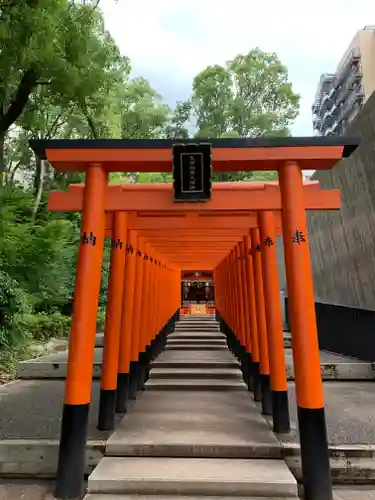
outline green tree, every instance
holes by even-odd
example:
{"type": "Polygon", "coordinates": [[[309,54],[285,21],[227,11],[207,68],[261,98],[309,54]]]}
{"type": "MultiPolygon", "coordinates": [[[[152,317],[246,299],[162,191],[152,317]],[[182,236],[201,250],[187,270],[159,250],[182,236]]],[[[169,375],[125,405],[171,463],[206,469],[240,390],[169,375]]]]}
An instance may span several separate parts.
{"type": "Polygon", "coordinates": [[[163,137],[165,128],[168,122],[170,111],[168,106],[162,101],[162,97],[152,88],[146,79],[137,77],[128,82],[126,86],[122,89],[121,103],[120,107],[121,113],[121,137],[131,139],[151,139],[163,137]]]}
{"type": "Polygon", "coordinates": [[[293,92],[292,86],[288,79],[288,73],[286,68],[274,53],[266,53],[257,48],[244,55],[238,55],[224,66],[215,65],[207,67],[194,78],[191,102],[197,125],[199,137],[220,137],[224,133],[230,131],[237,132],[240,137],[257,137],[267,135],[289,135],[289,126],[294,120],[298,113],[300,96],[293,92]]]}
{"type": "Polygon", "coordinates": [[[175,139],[185,139],[189,138],[189,134],[188,125],[189,124],[192,106],[191,101],[178,101],[175,108],[172,112],[169,121],[165,128],[165,134],[166,138],[175,139]]]}
{"type": "Polygon", "coordinates": [[[20,0],[16,2],[2,2],[0,12],[0,186],[4,183],[4,172],[6,163],[4,157],[5,142],[9,129],[21,116],[33,95],[37,94],[42,86],[48,86],[48,94],[58,98],[58,104],[68,108],[74,103],[84,116],[93,136],[99,136],[104,121],[100,119],[110,107],[99,96],[111,96],[113,82],[122,80],[125,72],[130,70],[127,59],[121,56],[117,47],[104,27],[102,15],[90,2],[72,2],[68,0],[20,0]]]}

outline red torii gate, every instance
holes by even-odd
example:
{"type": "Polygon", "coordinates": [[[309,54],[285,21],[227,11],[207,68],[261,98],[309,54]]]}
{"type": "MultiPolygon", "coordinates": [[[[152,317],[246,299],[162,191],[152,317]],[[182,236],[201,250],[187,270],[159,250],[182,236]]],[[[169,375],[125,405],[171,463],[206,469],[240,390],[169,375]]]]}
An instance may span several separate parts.
{"type": "MultiPolygon", "coordinates": [[[[304,194],[302,186],[301,169],[331,169],[340,158],[351,155],[359,141],[339,138],[277,139],[254,140],[213,140],[213,163],[215,171],[258,170],[279,170],[280,191],[267,204],[255,191],[249,199],[239,190],[231,203],[221,200],[219,195],[208,203],[176,204],[177,211],[218,210],[262,210],[272,216],[271,211],[281,210],[290,308],[293,345],[299,352],[309,352],[310,356],[305,365],[296,370],[296,385],[298,398],[301,451],[306,493],[309,498],[331,498],[331,488],[322,389],[320,378],[320,369],[308,244],[292,245],[297,233],[304,237],[297,242],[307,243],[307,232],[304,194]]],[[[172,141],[36,141],[32,145],[60,171],[86,171],[86,185],[83,198],[82,232],[88,234],[94,230],[97,238],[97,247],[80,246],[74,313],[71,337],[71,347],[78,338],[78,324],[87,324],[89,330],[94,332],[92,316],[97,305],[98,288],[100,277],[101,251],[104,239],[104,210],[134,211],[136,199],[127,192],[126,201],[120,202],[120,192],[106,202],[107,173],[113,171],[170,171],[172,141]],[[84,303],[87,299],[88,292],[93,305],[85,310],[84,303]],[[84,277],[90,277],[91,283],[85,286],[84,277]]],[[[74,455],[82,445],[84,431],[74,424],[87,419],[88,403],[83,404],[68,379],[78,378],[78,372],[73,376],[74,369],[73,364],[68,367],[67,394],[63,418],[59,465],[58,486],[66,491],[66,481],[78,477],[80,462],[74,459],[74,455]]],[[[228,314],[228,302],[223,294],[231,273],[226,262],[221,262],[214,277],[220,291],[218,302],[221,315],[228,314]]],[[[158,208],[163,211],[170,209],[171,202],[160,198],[158,208]]],[[[150,200],[144,200],[136,210],[152,210],[150,200]]],[[[256,287],[260,289],[260,269],[255,255],[254,268],[258,267],[256,287]]],[[[254,229],[251,234],[252,242],[259,245],[259,237],[254,229]]],[[[225,320],[233,323],[233,318],[223,316],[225,320]]],[[[271,197],[264,189],[263,198],[271,197]]],[[[79,488],[77,481],[72,488],[79,488]]],[[[242,274],[238,268],[237,278],[242,274]]]]}

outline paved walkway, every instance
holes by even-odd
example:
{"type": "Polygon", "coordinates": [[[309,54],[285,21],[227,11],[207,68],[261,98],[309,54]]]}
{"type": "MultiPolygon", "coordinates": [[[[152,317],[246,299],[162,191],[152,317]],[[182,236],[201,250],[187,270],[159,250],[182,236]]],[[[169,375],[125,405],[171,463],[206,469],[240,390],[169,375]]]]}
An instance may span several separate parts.
{"type": "MultiPolygon", "coordinates": [[[[53,490],[53,482],[49,481],[41,481],[37,482],[33,481],[0,481],[0,499],[5,500],[55,500],[51,493],[53,490]]],[[[364,487],[355,489],[350,485],[345,487],[336,487],[334,490],[334,500],[375,500],[375,490],[371,487],[364,487]]],[[[179,497],[158,497],[158,500],[188,500],[195,500],[191,497],[179,497]]],[[[155,500],[156,496],[143,496],[140,500],[155,500]]],[[[118,497],[114,496],[113,500],[126,500],[126,497],[118,497]]],[[[137,500],[137,497],[132,497],[128,497],[128,500],[137,500]]],[[[212,497],[204,500],[219,500],[212,497]]],[[[111,500],[108,496],[105,500],[111,500]]]]}
{"type": "MultiPolygon", "coordinates": [[[[96,430],[99,394],[99,381],[94,379],[88,438],[87,473],[91,472],[105,453],[114,458],[140,458],[157,459],[156,455],[172,458],[179,454],[186,459],[230,460],[234,456],[247,460],[279,461],[282,453],[293,473],[298,477],[295,454],[298,449],[298,437],[294,383],[289,384],[290,409],[293,429],[290,435],[276,438],[261,416],[259,406],[254,404],[242,381],[237,362],[227,350],[224,338],[213,321],[188,320],[184,319],[169,338],[167,348],[154,363],[147,389],[130,408],[122,423],[119,417],[117,430],[106,443],[109,433],[96,430]]],[[[17,381],[0,387],[0,473],[24,474],[53,476],[56,467],[64,388],[64,371],[66,367],[66,352],[25,363],[33,378],[17,381]],[[54,374],[60,370],[59,378],[39,378],[41,369],[54,374]]],[[[374,415],[375,397],[372,383],[367,381],[341,381],[334,377],[324,383],[328,436],[331,447],[331,459],[336,471],[334,475],[337,481],[375,481],[375,419],[374,415]]],[[[321,353],[322,363],[332,363],[336,366],[345,366],[354,371],[369,364],[327,353],[321,353]]],[[[96,369],[100,371],[102,337],[98,335],[96,369]]],[[[219,469],[211,470],[211,485],[222,473],[219,469]]],[[[288,370],[292,369],[291,353],[287,350],[288,370]]]]}
{"type": "MultiPolygon", "coordinates": [[[[172,495],[179,498],[183,495],[194,495],[198,498],[218,495],[222,498],[231,497],[297,497],[297,483],[282,458],[281,445],[264,420],[241,379],[238,365],[227,349],[210,350],[200,349],[195,340],[186,339],[187,345],[183,350],[166,349],[153,365],[146,390],[107,441],[104,457],[88,479],[88,500],[101,500],[100,494],[141,494],[143,498],[152,498],[151,495],[172,495]]],[[[200,331],[208,347],[223,337],[214,322],[207,324],[207,337],[200,331]]],[[[171,343],[181,335],[183,329],[181,324],[170,338],[171,343]]]]}

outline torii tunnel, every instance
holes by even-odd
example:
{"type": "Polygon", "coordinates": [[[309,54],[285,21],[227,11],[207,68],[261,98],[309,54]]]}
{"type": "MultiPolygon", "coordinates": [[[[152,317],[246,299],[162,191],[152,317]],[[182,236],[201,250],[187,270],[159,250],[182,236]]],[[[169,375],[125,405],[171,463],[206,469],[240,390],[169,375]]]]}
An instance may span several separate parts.
{"type": "Polygon", "coordinates": [[[83,493],[86,438],[92,381],[95,338],[104,238],[112,237],[98,429],[113,430],[115,413],[126,413],[128,400],[136,398],[137,392],[144,389],[151,362],[162,350],[181,308],[181,271],[207,270],[213,272],[216,313],[229,347],[239,360],[244,380],[255,401],[261,402],[262,414],[272,415],[274,432],[290,432],[287,384],[276,255],[276,236],[283,236],[298,414],[303,479],[306,497],[312,500],[332,500],[332,490],[309,248],[306,210],[340,210],[340,194],[338,190],[322,190],[317,182],[302,181],[302,170],[332,169],[341,158],[350,156],[360,142],[355,138],[314,137],[310,138],[226,139],[205,140],[212,146],[212,168],[214,172],[264,170],[278,171],[279,183],[218,183],[212,185],[212,197],[209,201],[174,202],[172,184],[132,185],[108,185],[109,172],[171,172],[173,140],[111,140],[31,141],[33,150],[60,172],[85,172],[85,185],[69,185],[67,192],[55,192],[50,195],[49,210],[64,212],[82,212],[81,243],[79,248],[72,323],[55,495],[59,498],[74,498],[83,493]]]}

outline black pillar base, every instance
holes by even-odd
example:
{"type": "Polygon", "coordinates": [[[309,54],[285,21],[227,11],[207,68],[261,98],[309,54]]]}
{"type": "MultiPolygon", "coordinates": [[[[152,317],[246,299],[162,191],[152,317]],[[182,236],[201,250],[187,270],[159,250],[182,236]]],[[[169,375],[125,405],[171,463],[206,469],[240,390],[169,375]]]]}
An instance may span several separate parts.
{"type": "Polygon", "coordinates": [[[247,377],[245,381],[246,385],[247,385],[248,391],[252,392],[254,387],[253,380],[253,376],[252,359],[252,355],[251,353],[247,353],[247,367],[248,365],[247,372],[247,377]]]}
{"type": "Polygon", "coordinates": [[[304,495],[307,500],[332,500],[332,485],[326,427],[324,408],[311,409],[298,407],[298,415],[300,439],[301,455],[304,490],[304,495]]]}
{"type": "Polygon", "coordinates": [[[110,431],[114,429],[115,420],[116,398],[116,390],[110,390],[100,389],[100,396],[98,418],[98,422],[97,426],[98,430],[103,431],[110,431]]]}
{"type": "Polygon", "coordinates": [[[171,333],[173,332],[173,327],[172,318],[171,320],[170,318],[166,324],[166,328],[165,328],[167,336],[171,333]]]}
{"type": "Polygon", "coordinates": [[[146,347],[145,358],[146,362],[145,367],[145,381],[146,383],[149,378],[150,370],[150,364],[152,359],[151,356],[151,345],[147,345],[146,347]]]}
{"type": "Polygon", "coordinates": [[[259,362],[257,362],[253,361],[252,363],[253,387],[254,401],[259,402],[262,400],[262,390],[260,377],[259,362]]]}
{"type": "Polygon", "coordinates": [[[247,353],[245,348],[241,345],[240,345],[238,353],[239,359],[241,366],[241,370],[244,382],[247,383],[248,375],[249,377],[248,368],[249,370],[248,361],[248,354],[250,353],[247,353]]]}
{"type": "Polygon", "coordinates": [[[123,413],[123,414],[127,413],[127,405],[129,390],[129,373],[118,373],[117,380],[117,390],[115,406],[116,410],[116,413],[123,413]]]}
{"type": "Polygon", "coordinates": [[[270,387],[270,375],[260,374],[261,387],[262,391],[262,414],[267,415],[272,415],[272,393],[270,387]]]}
{"type": "Polygon", "coordinates": [[[130,363],[129,378],[129,385],[128,396],[129,400],[136,400],[137,398],[137,390],[138,368],[138,361],[131,361],[130,363]]]}
{"type": "Polygon", "coordinates": [[[86,448],[89,408],[90,404],[76,405],[72,405],[64,404],[62,419],[57,473],[56,478],[55,497],[62,500],[73,499],[83,496],[84,492],[84,476],[85,468],[86,448]]]}
{"type": "Polygon", "coordinates": [[[273,420],[273,432],[283,434],[290,432],[290,420],[288,398],[288,391],[272,391],[272,398],[273,420]]]}
{"type": "Polygon", "coordinates": [[[145,352],[141,352],[139,355],[138,373],[137,384],[137,390],[139,391],[143,391],[144,389],[146,370],[146,365],[147,361],[145,357],[145,352]]]}

